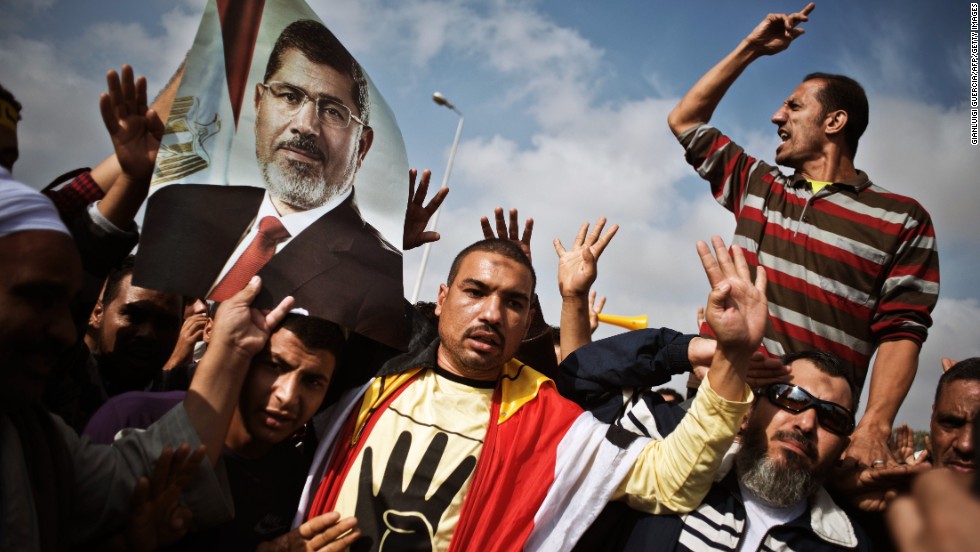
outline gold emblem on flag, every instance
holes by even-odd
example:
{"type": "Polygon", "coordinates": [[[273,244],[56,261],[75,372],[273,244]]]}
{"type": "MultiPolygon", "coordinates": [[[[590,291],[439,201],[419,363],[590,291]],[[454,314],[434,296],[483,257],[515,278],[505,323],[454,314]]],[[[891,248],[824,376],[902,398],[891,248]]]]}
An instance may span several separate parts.
{"type": "Polygon", "coordinates": [[[206,141],[221,130],[221,120],[215,112],[210,122],[203,122],[208,116],[200,112],[201,108],[198,98],[193,96],[175,98],[161,143],[151,186],[159,185],[178,180],[209,167],[211,157],[205,146],[206,141]]]}

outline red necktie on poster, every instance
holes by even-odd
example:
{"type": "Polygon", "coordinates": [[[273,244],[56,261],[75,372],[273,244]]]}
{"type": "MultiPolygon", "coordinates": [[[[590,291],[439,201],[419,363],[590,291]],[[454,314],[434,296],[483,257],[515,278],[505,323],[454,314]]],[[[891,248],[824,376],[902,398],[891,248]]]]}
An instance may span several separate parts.
{"type": "Polygon", "coordinates": [[[243,253],[225,276],[212,291],[208,299],[219,302],[225,301],[244,288],[248,281],[274,256],[277,244],[291,236],[279,219],[272,216],[266,216],[260,220],[258,233],[243,253]]]}

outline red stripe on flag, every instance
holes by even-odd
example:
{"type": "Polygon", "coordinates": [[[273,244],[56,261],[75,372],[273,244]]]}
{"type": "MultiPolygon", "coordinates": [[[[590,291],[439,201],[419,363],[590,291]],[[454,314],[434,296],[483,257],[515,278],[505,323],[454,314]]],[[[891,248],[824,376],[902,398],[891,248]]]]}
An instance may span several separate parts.
{"type": "Polygon", "coordinates": [[[227,83],[231,101],[236,129],[246,89],[247,80],[264,6],[264,0],[216,0],[222,32],[227,83]]]}
{"type": "MultiPolygon", "coordinates": [[[[450,543],[449,552],[476,550],[483,552],[521,552],[534,527],[534,518],[554,481],[558,449],[573,423],[584,413],[576,404],[560,396],[551,381],[540,387],[536,398],[526,403],[503,423],[496,423],[496,418],[492,418],[477,467],[461,510],[459,521],[450,543]]],[[[493,412],[500,412],[498,403],[493,412]]]]}

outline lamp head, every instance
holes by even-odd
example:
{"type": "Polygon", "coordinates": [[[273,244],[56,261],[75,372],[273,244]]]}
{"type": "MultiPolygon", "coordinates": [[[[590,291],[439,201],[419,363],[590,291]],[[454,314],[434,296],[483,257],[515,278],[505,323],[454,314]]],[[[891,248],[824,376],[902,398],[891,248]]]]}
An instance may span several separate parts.
{"type": "Polygon", "coordinates": [[[435,91],[432,96],[433,101],[438,105],[446,107],[450,109],[455,109],[455,106],[444,97],[439,91],[435,91]]]}

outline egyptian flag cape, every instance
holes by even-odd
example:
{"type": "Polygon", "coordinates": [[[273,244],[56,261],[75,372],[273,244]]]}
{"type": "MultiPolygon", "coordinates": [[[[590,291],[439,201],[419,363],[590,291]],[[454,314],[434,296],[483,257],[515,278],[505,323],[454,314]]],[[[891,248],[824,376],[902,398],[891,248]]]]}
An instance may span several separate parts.
{"type": "MultiPolygon", "coordinates": [[[[552,380],[516,360],[509,361],[493,395],[489,427],[450,546],[450,551],[569,550],[596,518],[625,477],[648,440],[618,428],[601,423],[572,402],[559,395],[552,380]]],[[[332,508],[342,480],[346,475],[344,463],[332,457],[338,448],[346,453],[345,458],[356,457],[373,424],[397,394],[408,386],[423,369],[418,367],[393,376],[379,377],[345,396],[315,424],[324,430],[293,527],[332,508]]]]}

